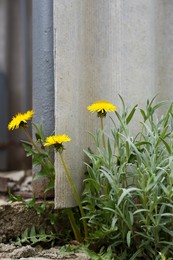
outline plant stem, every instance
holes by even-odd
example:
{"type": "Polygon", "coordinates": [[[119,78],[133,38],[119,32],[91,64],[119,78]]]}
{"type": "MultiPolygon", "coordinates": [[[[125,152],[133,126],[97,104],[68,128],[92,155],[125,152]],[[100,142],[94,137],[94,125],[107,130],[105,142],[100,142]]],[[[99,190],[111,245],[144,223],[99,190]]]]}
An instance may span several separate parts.
{"type": "Polygon", "coordinates": [[[105,139],[105,137],[103,131],[104,127],[103,122],[103,117],[100,117],[101,121],[101,125],[102,137],[102,142],[103,148],[106,148],[105,139]]]}
{"type": "Polygon", "coordinates": [[[149,223],[149,215],[147,203],[147,194],[145,191],[144,194],[143,201],[144,205],[144,209],[148,210],[146,211],[146,215],[145,224],[148,231],[149,223]]]}
{"type": "Polygon", "coordinates": [[[60,156],[65,172],[70,184],[75,198],[79,208],[81,215],[84,228],[85,238],[87,241],[88,235],[87,224],[85,218],[84,220],[85,215],[83,210],[80,198],[74,184],[71,176],[68,170],[63,157],[61,152],[59,152],[60,156]]]}
{"type": "MultiPolygon", "coordinates": [[[[104,133],[103,131],[104,127],[103,121],[103,117],[100,117],[101,121],[101,125],[102,137],[102,144],[104,149],[106,150],[106,145],[104,133]]],[[[108,180],[106,180],[105,191],[106,194],[108,194],[109,188],[109,184],[108,180]]]]}
{"type": "Polygon", "coordinates": [[[27,137],[34,147],[39,154],[41,153],[39,149],[35,143],[34,142],[31,136],[28,131],[24,126],[23,129],[27,137]]]}
{"type": "MultiPolygon", "coordinates": [[[[29,140],[32,144],[38,153],[41,154],[41,152],[38,147],[33,140],[30,134],[26,128],[23,128],[24,131],[29,140]]],[[[48,158],[49,162],[53,165],[51,160],[49,156],[48,158]]]]}
{"type": "Polygon", "coordinates": [[[75,239],[80,242],[82,241],[79,229],[77,225],[76,224],[74,216],[72,210],[70,208],[66,208],[66,210],[69,220],[75,236],[75,239]]]}
{"type": "MultiPolygon", "coordinates": [[[[38,147],[33,140],[30,134],[27,129],[23,127],[23,129],[27,137],[39,155],[40,153],[41,155],[41,152],[38,147]]],[[[47,162],[45,160],[43,161],[45,168],[47,168],[47,162]]],[[[54,167],[50,158],[48,156],[48,159],[51,165],[54,167]]],[[[47,177],[51,178],[50,179],[54,180],[54,175],[52,175],[47,177]]]]}

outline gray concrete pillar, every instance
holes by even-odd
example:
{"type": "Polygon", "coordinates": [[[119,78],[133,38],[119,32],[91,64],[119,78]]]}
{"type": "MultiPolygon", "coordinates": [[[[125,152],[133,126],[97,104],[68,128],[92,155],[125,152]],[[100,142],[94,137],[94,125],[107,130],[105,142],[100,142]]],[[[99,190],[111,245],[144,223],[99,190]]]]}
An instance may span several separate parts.
{"type": "MultiPolygon", "coordinates": [[[[118,98],[118,94],[122,95],[130,107],[136,104],[143,105],[146,103],[146,99],[151,98],[160,91],[160,100],[162,97],[173,98],[173,92],[169,92],[172,85],[172,73],[173,59],[171,58],[173,25],[172,27],[173,12],[171,12],[173,5],[173,1],[155,0],[62,0],[55,0],[54,5],[55,53],[55,127],[56,133],[67,133],[73,140],[69,143],[65,144],[66,149],[64,156],[78,191],[80,192],[82,187],[81,183],[84,175],[84,168],[83,161],[85,161],[83,150],[92,144],[88,132],[92,132],[99,124],[96,115],[91,114],[85,109],[88,105],[99,99],[104,99],[110,101],[120,109],[120,102],[118,98]],[[166,41],[163,39],[166,33],[166,41]]],[[[55,164],[56,172],[56,196],[55,201],[56,207],[67,207],[74,206],[75,202],[61,163],[57,155],[55,164]]],[[[136,126],[134,124],[133,128],[135,132],[136,126]]]]}
{"type": "MultiPolygon", "coordinates": [[[[36,113],[34,117],[34,123],[38,124],[42,121],[44,126],[45,136],[50,135],[54,130],[54,73],[53,50],[53,0],[42,0],[40,1],[36,0],[32,0],[32,18],[33,16],[32,25],[33,34],[32,37],[32,43],[33,53],[32,57],[33,61],[33,69],[32,67],[33,75],[33,89],[32,93],[33,99],[33,108],[36,113]]],[[[39,195],[43,194],[45,186],[46,185],[44,179],[42,179],[33,182],[33,191],[39,195]]]]}
{"type": "Polygon", "coordinates": [[[43,122],[46,135],[50,135],[54,129],[54,78],[53,55],[53,0],[44,0],[40,1],[36,0],[32,0],[32,17],[33,15],[32,27],[33,33],[32,40],[33,56],[32,54],[33,64],[32,70],[33,72],[33,108],[37,114],[34,117],[34,122],[36,123],[43,122]]]}

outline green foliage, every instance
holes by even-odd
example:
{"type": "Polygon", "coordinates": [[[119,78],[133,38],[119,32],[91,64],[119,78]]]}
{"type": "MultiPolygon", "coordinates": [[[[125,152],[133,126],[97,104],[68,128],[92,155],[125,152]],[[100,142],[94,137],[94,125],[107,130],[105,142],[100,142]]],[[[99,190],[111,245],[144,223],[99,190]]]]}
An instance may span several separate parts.
{"type": "Polygon", "coordinates": [[[111,248],[108,248],[107,251],[102,247],[99,252],[95,252],[89,248],[89,244],[80,244],[78,245],[68,244],[63,246],[62,246],[59,251],[59,253],[63,256],[67,256],[76,253],[86,253],[84,254],[88,256],[93,260],[113,260],[114,258],[113,254],[112,253],[111,248]]]}
{"type": "Polygon", "coordinates": [[[51,151],[50,147],[46,147],[43,145],[46,139],[44,133],[42,124],[38,125],[32,123],[35,129],[35,140],[31,140],[30,142],[26,141],[21,141],[23,142],[23,146],[25,150],[27,156],[31,156],[32,158],[32,165],[36,167],[38,172],[34,178],[37,179],[43,177],[48,177],[49,181],[47,188],[45,189],[45,193],[50,190],[54,188],[54,178],[55,180],[54,166],[51,158],[53,157],[52,151],[51,151]]]}
{"type": "Polygon", "coordinates": [[[10,191],[9,193],[9,200],[13,202],[23,202],[24,200],[22,196],[20,195],[17,196],[13,195],[10,191]]]}
{"type": "Polygon", "coordinates": [[[173,256],[173,149],[173,104],[168,101],[159,102],[155,104],[155,98],[147,102],[145,109],[138,109],[136,104],[129,112],[122,97],[120,96],[122,103],[122,111],[115,112],[115,118],[111,119],[113,124],[110,134],[105,131],[97,130],[93,137],[95,145],[95,151],[89,150],[85,152],[89,159],[89,163],[86,163],[87,167],[86,177],[84,181],[83,205],[89,229],[89,240],[91,244],[99,250],[103,246],[110,249],[114,254],[115,259],[160,259],[161,254],[168,258],[173,256]],[[135,120],[136,110],[141,114],[140,130],[134,135],[131,129],[131,125],[137,125],[135,120]],[[168,106],[165,115],[158,117],[164,105],[168,106]],[[106,136],[106,145],[102,144],[103,135],[106,136]]]}
{"type": "MultiPolygon", "coordinates": [[[[128,260],[143,259],[169,260],[173,259],[173,140],[173,104],[169,101],[163,101],[156,103],[156,96],[151,101],[147,100],[145,108],[138,108],[138,105],[134,105],[130,111],[127,107],[121,95],[122,111],[115,111],[115,118],[111,118],[112,124],[112,128],[107,131],[103,126],[103,122],[104,118],[101,118],[101,129],[96,130],[96,134],[90,134],[93,138],[95,146],[94,150],[89,149],[85,152],[88,157],[87,169],[86,176],[84,180],[84,188],[82,200],[82,205],[74,186],[73,190],[78,202],[79,210],[76,212],[71,209],[66,209],[76,240],[80,241],[84,241],[88,244],[70,245],[64,246],[61,250],[63,254],[69,254],[77,252],[84,252],[94,260],[107,259],[128,260]],[[141,116],[140,122],[136,122],[135,117],[137,113],[141,116]],[[163,116],[159,116],[163,110],[166,111],[163,116]]],[[[24,142],[24,147],[28,156],[32,156],[34,166],[39,168],[38,178],[45,176],[49,178],[50,182],[45,192],[54,187],[54,167],[51,160],[52,156],[50,149],[43,146],[45,139],[42,125],[38,126],[34,125],[36,131],[35,142],[24,142]]],[[[25,203],[26,207],[33,207],[39,215],[44,216],[55,228],[55,232],[46,235],[44,230],[37,232],[34,226],[30,229],[25,230],[23,234],[18,238],[17,242],[19,245],[28,243],[34,245],[40,243],[53,243],[60,235],[56,229],[57,217],[56,213],[47,211],[47,202],[45,201],[39,205],[34,198],[25,203]]],[[[22,201],[22,197],[16,197],[10,194],[12,201],[22,201]]],[[[64,162],[67,176],[71,176],[70,175],[64,162]]],[[[65,238],[69,239],[69,235],[65,238]]]]}
{"type": "Polygon", "coordinates": [[[49,243],[49,244],[53,245],[56,239],[58,238],[57,235],[51,232],[50,234],[46,234],[44,229],[41,230],[37,233],[35,229],[35,226],[32,226],[30,230],[28,228],[22,233],[20,237],[17,237],[17,239],[15,243],[16,245],[20,245],[19,246],[28,244],[33,245],[49,243]]]}
{"type": "Polygon", "coordinates": [[[26,245],[28,244],[34,246],[39,244],[40,245],[46,246],[50,247],[54,245],[63,245],[67,243],[74,238],[71,235],[71,231],[66,224],[64,220],[68,218],[65,211],[63,210],[59,211],[56,213],[51,210],[45,209],[43,210],[42,206],[43,204],[39,205],[41,206],[37,206],[37,213],[43,217],[44,217],[45,228],[42,227],[38,229],[33,224],[32,226],[25,229],[20,236],[18,236],[15,242],[15,244],[20,246],[22,245],[26,245]],[[57,223],[61,222],[62,227],[57,223]]]}
{"type": "Polygon", "coordinates": [[[161,260],[172,260],[173,258],[167,258],[164,256],[165,255],[159,252],[159,254],[161,258],[161,260]]]}
{"type": "MultiPolygon", "coordinates": [[[[34,198],[27,200],[20,196],[16,196],[10,193],[9,196],[10,201],[15,202],[22,202],[26,208],[33,208],[40,218],[44,219],[45,226],[45,230],[41,227],[38,231],[34,225],[30,228],[29,226],[19,237],[17,237],[15,244],[18,245],[24,245],[28,244],[32,245],[41,244],[52,246],[55,244],[61,245],[68,242],[72,239],[71,232],[71,230],[67,228],[67,224],[66,223],[67,217],[66,210],[64,209],[56,211],[53,206],[54,206],[53,202],[48,202],[45,200],[41,202],[39,202],[34,198]],[[60,228],[59,222],[61,221],[62,223],[62,228],[60,228]]],[[[73,209],[76,218],[79,219],[78,212],[77,210],[73,209]]]]}
{"type": "Polygon", "coordinates": [[[9,193],[9,200],[13,202],[23,202],[23,204],[24,204],[26,208],[34,208],[38,215],[42,215],[40,216],[46,215],[50,213],[50,214],[53,212],[49,211],[47,214],[46,209],[48,208],[48,204],[45,199],[44,201],[39,203],[37,202],[35,197],[31,199],[27,200],[24,199],[21,195],[17,196],[12,194],[13,193],[9,193]]]}

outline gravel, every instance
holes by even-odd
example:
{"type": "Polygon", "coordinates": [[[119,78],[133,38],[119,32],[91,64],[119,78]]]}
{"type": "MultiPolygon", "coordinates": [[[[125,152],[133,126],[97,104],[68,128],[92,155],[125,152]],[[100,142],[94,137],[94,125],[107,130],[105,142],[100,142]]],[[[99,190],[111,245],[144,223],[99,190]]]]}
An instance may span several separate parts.
{"type": "Polygon", "coordinates": [[[49,249],[45,249],[40,246],[32,247],[30,245],[24,246],[18,247],[20,246],[16,246],[13,244],[5,244],[1,243],[0,246],[0,259],[3,260],[3,259],[10,260],[18,259],[23,260],[27,259],[30,260],[35,259],[42,260],[61,259],[67,259],[72,260],[70,259],[81,260],[90,260],[91,258],[87,256],[83,253],[72,253],[64,255],[63,256],[60,252],[60,247],[53,247],[49,249]]]}

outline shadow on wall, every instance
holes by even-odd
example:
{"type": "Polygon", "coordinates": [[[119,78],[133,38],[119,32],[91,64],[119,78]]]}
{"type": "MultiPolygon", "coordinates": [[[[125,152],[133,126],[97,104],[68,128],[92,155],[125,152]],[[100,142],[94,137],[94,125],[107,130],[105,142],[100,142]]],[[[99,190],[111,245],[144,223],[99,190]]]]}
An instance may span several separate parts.
{"type": "Polygon", "coordinates": [[[7,167],[7,144],[8,138],[7,131],[8,113],[8,109],[7,86],[6,88],[7,82],[6,74],[0,71],[0,170],[5,170],[7,167]]]}
{"type": "Polygon", "coordinates": [[[11,170],[18,170],[31,168],[31,160],[26,157],[20,140],[25,140],[25,137],[20,130],[11,131],[9,132],[7,128],[9,122],[15,114],[20,112],[22,113],[32,108],[32,66],[31,40],[32,31],[31,33],[32,1],[28,0],[20,0],[8,1],[0,0],[1,14],[0,24],[2,25],[0,32],[0,52],[5,54],[0,55],[0,170],[6,171],[11,170]]]}
{"type": "Polygon", "coordinates": [[[21,142],[14,139],[15,140],[10,140],[10,135],[8,132],[7,127],[9,119],[8,118],[9,107],[8,96],[9,94],[7,88],[7,76],[2,72],[0,72],[0,171],[14,170],[27,169],[31,168],[31,159],[27,158],[25,155],[25,153],[21,142]],[[9,165],[8,155],[9,153],[13,155],[13,160],[11,160],[9,165]]]}

